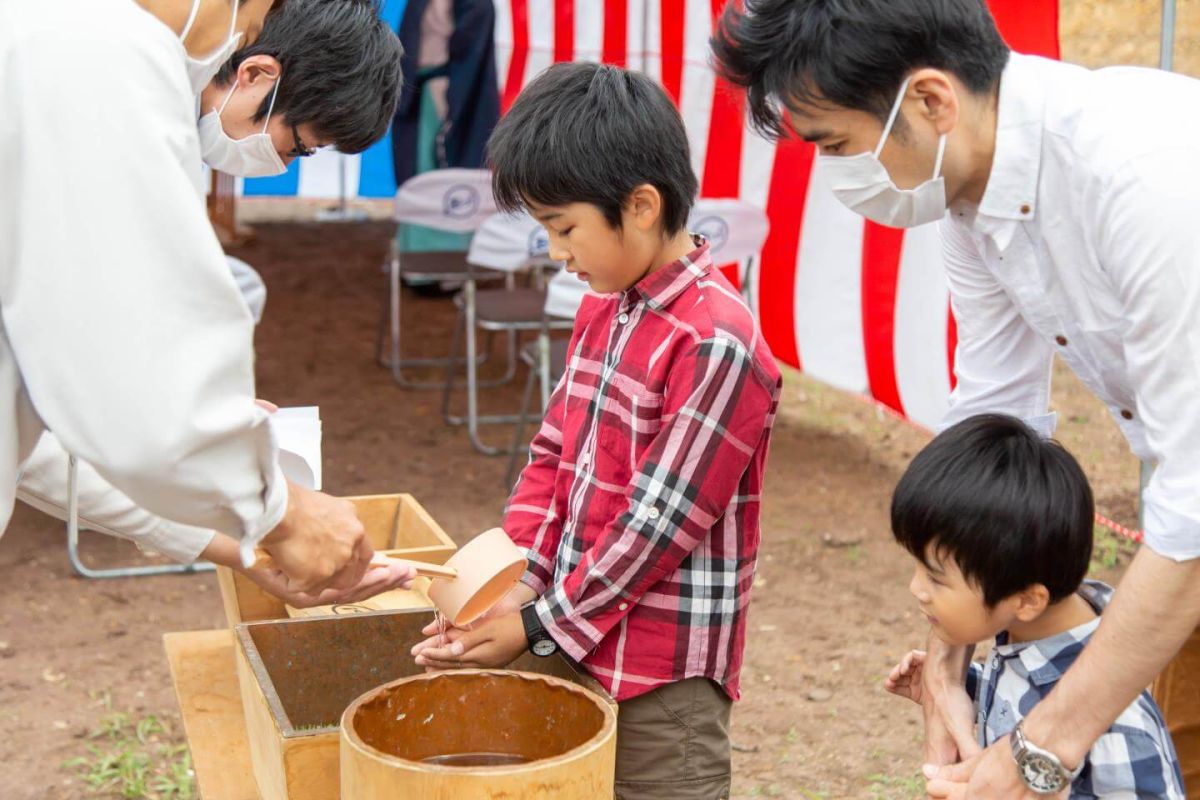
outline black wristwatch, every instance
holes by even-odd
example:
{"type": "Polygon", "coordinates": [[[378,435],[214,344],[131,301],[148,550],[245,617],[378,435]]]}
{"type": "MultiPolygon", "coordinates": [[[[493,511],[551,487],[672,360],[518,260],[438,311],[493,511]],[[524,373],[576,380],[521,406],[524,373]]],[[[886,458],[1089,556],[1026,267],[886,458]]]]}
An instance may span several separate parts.
{"type": "Polygon", "coordinates": [[[557,644],[543,628],[534,603],[529,603],[521,609],[521,616],[530,651],[535,655],[541,657],[547,657],[554,654],[558,649],[557,644]]]}

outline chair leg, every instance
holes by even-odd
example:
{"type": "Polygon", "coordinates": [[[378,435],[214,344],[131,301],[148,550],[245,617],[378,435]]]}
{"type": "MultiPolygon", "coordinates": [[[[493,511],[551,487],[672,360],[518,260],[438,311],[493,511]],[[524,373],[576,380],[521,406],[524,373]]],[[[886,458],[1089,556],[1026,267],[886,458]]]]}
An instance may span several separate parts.
{"type": "Polygon", "coordinates": [[[454,367],[461,344],[465,323],[463,308],[459,309],[456,318],[451,347],[446,368],[445,379],[443,385],[442,414],[444,422],[449,425],[459,425],[463,423],[461,418],[450,414],[450,406],[452,390],[456,385],[454,378],[454,367]]]}
{"type": "Polygon", "coordinates": [[[510,452],[509,460],[505,475],[505,486],[512,490],[514,483],[518,461],[523,449],[522,440],[528,415],[529,407],[532,398],[533,386],[537,371],[531,368],[525,385],[521,407],[516,424],[510,452]]]}
{"type": "Polygon", "coordinates": [[[212,563],[201,561],[190,564],[180,564],[93,569],[83,564],[79,551],[78,471],[76,456],[70,455],[68,461],[68,499],[67,520],[68,556],[70,564],[76,573],[85,578],[100,579],[138,577],[171,574],[193,574],[212,571],[216,568],[212,563]]]}

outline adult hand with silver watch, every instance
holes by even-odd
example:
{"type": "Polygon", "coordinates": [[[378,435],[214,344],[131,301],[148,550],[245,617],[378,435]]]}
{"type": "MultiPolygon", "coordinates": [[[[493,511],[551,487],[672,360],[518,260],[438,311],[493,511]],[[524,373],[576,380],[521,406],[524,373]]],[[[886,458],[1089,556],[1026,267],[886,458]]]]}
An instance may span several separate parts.
{"type": "MultiPolygon", "coordinates": [[[[1021,726],[1025,739],[1032,745],[1053,755],[1066,769],[1073,769],[1085,760],[1093,744],[1152,681],[1182,645],[1200,622],[1200,560],[1175,561],[1144,546],[1133,560],[1089,644],[1053,690],[1025,718],[1021,726]]],[[[1010,737],[1002,737],[979,755],[949,766],[925,766],[928,796],[958,800],[1036,800],[1046,797],[1027,786],[1014,758],[1010,737]]]]}

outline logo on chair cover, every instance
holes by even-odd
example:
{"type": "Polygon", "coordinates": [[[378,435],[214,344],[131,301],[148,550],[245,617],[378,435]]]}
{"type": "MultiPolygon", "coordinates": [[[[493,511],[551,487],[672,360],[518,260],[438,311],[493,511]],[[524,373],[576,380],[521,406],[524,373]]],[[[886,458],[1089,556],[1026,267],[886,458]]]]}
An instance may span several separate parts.
{"type": "Polygon", "coordinates": [[[443,196],[443,214],[448,217],[459,219],[467,218],[478,212],[480,205],[480,199],[478,191],[474,186],[459,184],[449,188],[443,196]]]}
{"type": "Polygon", "coordinates": [[[543,227],[539,225],[530,231],[528,238],[527,251],[529,257],[547,256],[549,249],[549,240],[548,235],[543,227]]]}
{"type": "Polygon", "coordinates": [[[694,233],[702,235],[709,242],[710,250],[714,255],[722,249],[728,241],[730,232],[727,222],[719,216],[708,216],[699,220],[692,226],[694,233]]]}

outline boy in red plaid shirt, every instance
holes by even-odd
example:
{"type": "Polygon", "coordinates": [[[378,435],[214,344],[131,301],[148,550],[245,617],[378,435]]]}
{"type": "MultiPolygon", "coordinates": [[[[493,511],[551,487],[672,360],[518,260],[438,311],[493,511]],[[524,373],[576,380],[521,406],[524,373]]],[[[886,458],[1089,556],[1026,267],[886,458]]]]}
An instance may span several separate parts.
{"type": "Polygon", "coordinates": [[[554,65],[529,84],[488,142],[498,204],[505,209],[527,208],[548,230],[551,256],[590,284],[571,337],[567,367],[531,447],[531,458],[508,503],[502,527],[528,552],[529,571],[513,594],[470,630],[452,630],[447,645],[432,639],[414,649],[418,663],[433,668],[505,666],[528,648],[540,656],[561,650],[595,677],[618,701],[617,797],[712,800],[728,797],[730,781],[729,708],[738,695],[747,610],[759,544],[761,491],[769,439],[781,386],[781,376],[751,313],[737,292],[712,265],[707,245],[684,228],[696,190],[683,123],[664,91],[644,75],[605,65],[576,63],[554,65]]]}

